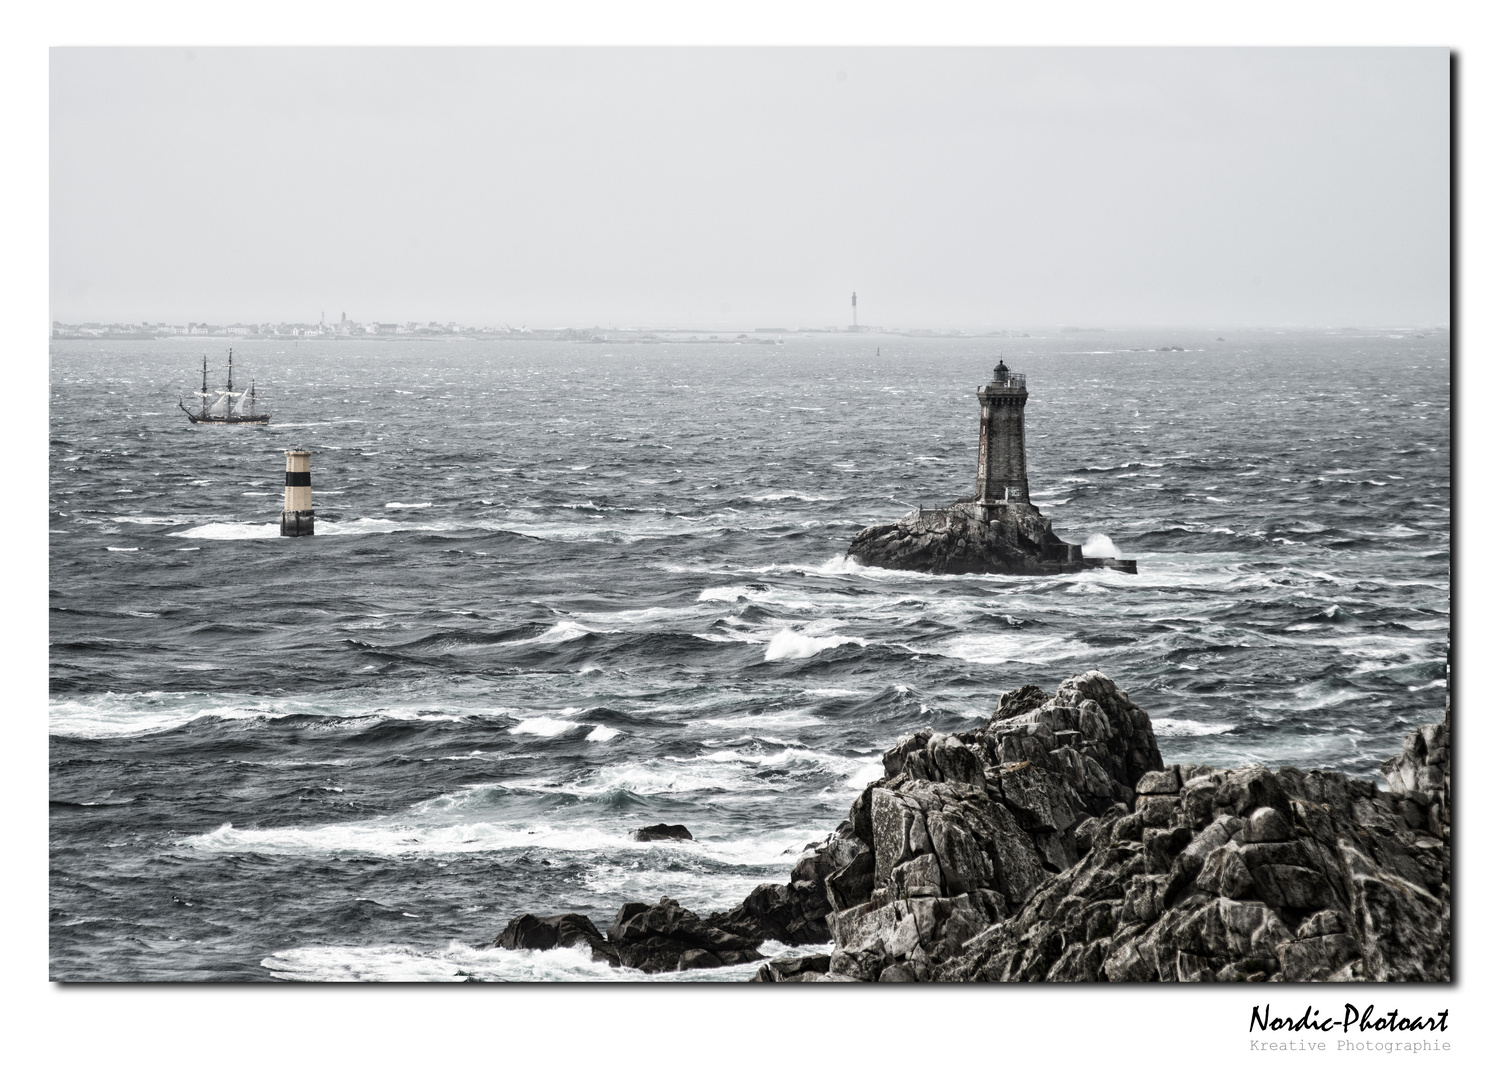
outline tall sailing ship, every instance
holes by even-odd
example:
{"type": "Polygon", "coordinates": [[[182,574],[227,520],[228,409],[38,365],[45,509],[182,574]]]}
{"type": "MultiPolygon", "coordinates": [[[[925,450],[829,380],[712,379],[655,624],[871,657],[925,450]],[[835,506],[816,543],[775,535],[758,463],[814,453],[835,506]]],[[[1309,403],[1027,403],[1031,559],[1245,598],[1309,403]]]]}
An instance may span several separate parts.
{"type": "Polygon", "coordinates": [[[267,425],[271,419],[270,413],[256,413],[256,391],[254,381],[248,391],[235,391],[233,385],[233,353],[229,349],[228,377],[226,389],[210,392],[208,388],[208,362],[206,353],[203,358],[202,389],[194,394],[201,400],[196,411],[187,407],[179,397],[179,406],[187,415],[190,423],[215,425],[234,424],[267,425]]]}

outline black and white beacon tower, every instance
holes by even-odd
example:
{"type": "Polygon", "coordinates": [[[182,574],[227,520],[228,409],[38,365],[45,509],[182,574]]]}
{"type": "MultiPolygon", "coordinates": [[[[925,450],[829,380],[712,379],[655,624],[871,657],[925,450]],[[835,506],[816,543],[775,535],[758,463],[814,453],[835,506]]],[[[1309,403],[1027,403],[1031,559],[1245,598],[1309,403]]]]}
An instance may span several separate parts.
{"type": "Polygon", "coordinates": [[[281,517],[280,535],[285,536],[314,536],[314,512],[312,506],[310,472],[310,452],[299,448],[285,451],[286,459],[284,506],[281,517]]]}
{"type": "Polygon", "coordinates": [[[1001,506],[1030,505],[1025,452],[1024,411],[1028,395],[1025,376],[1009,369],[1001,359],[990,382],[976,388],[981,410],[978,465],[975,498],[985,520],[991,520],[1001,506]]]}

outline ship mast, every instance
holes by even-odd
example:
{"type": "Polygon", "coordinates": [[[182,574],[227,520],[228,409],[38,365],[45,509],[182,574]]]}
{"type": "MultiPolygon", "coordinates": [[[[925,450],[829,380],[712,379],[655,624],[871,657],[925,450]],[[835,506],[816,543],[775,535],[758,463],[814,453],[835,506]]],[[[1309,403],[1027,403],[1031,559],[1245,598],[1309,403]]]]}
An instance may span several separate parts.
{"type": "Polygon", "coordinates": [[[232,417],[234,397],[233,388],[233,358],[232,347],[229,351],[228,362],[228,374],[226,406],[226,420],[232,417]]]}
{"type": "Polygon", "coordinates": [[[205,419],[207,418],[209,407],[207,403],[208,396],[207,385],[207,359],[206,352],[203,356],[202,379],[202,392],[200,398],[200,416],[205,419]]]}

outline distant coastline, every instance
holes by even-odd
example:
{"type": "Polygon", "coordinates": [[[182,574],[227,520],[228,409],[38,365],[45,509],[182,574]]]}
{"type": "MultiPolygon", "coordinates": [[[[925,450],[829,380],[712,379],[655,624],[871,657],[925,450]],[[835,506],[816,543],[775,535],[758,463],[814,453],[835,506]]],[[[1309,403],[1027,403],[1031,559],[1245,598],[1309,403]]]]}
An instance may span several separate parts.
{"type": "Polygon", "coordinates": [[[52,340],[144,340],[181,338],[219,340],[394,340],[398,341],[543,340],[591,343],[677,343],[778,344],[780,338],[804,336],[879,335],[914,338],[1031,338],[1030,332],[1005,330],[970,332],[957,329],[913,329],[821,327],[733,329],[574,327],[531,328],[462,326],[456,323],[358,324],[259,324],[255,325],[88,323],[66,324],[54,321],[51,331],[52,340]]]}

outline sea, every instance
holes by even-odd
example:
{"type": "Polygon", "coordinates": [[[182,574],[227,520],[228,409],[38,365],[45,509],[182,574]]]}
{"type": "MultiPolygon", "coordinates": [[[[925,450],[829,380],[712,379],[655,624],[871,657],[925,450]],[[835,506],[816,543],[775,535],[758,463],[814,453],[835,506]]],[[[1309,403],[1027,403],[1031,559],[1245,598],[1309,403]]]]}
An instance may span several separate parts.
{"type": "Polygon", "coordinates": [[[747,980],[754,965],[653,976],[593,963],[581,950],[510,951],[485,947],[515,915],[581,912],[605,929],[622,903],[670,896],[699,913],[727,910],[761,882],[784,882],[797,854],[833,830],[901,734],[969,729],[985,721],[1003,691],[1099,669],[1149,713],[1166,761],[1330,768],[1373,779],[1411,727],[1440,719],[1446,693],[1451,561],[1451,339],[1442,329],[1136,330],[973,337],[793,334],[676,342],[477,340],[56,340],[50,367],[50,977],[62,981],[260,981],[747,980]],[[1138,575],[1100,569],[1061,577],[935,576],[862,567],[844,556],[857,531],[972,492],[978,429],[977,389],[1000,356],[1028,377],[1027,436],[1031,495],[1062,538],[1138,560],[1138,575]],[[198,385],[203,354],[217,383],[232,345],[238,386],[254,378],[269,427],[194,427],[176,405],[198,385]],[[285,448],[310,450],[316,536],[279,537],[285,448]],[[632,831],[656,823],[686,825],[692,842],[635,843],[632,831]]]}

